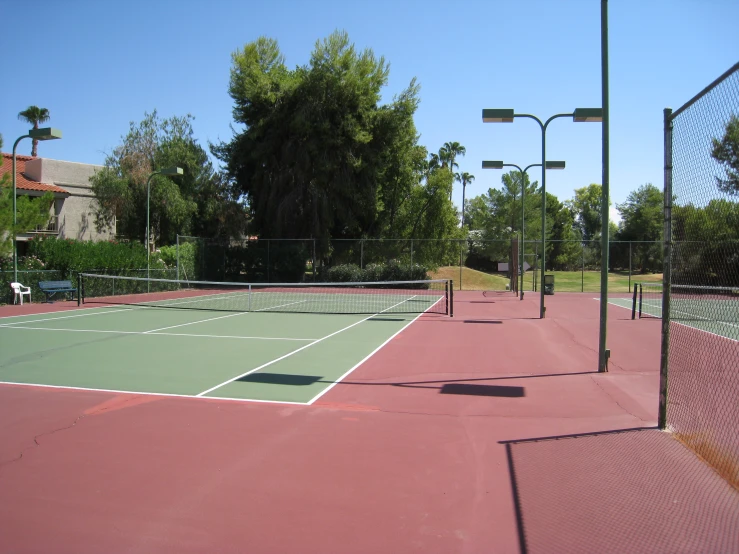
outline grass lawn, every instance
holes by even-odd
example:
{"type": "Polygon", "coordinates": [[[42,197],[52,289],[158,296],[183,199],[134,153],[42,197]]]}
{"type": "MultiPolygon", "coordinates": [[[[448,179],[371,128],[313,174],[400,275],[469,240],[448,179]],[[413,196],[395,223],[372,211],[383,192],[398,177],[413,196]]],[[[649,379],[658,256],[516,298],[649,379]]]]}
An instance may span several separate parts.
{"type": "MultiPolygon", "coordinates": [[[[504,290],[509,281],[506,277],[495,274],[490,274],[464,267],[462,268],[460,289],[460,266],[446,266],[429,273],[430,278],[439,279],[452,279],[456,290],[504,290]]],[[[600,271],[547,271],[546,273],[555,275],[555,291],[566,292],[600,292],[600,271]]],[[[632,274],[629,287],[629,277],[628,272],[618,271],[609,273],[608,279],[609,285],[609,293],[621,292],[626,293],[632,291],[634,282],[661,282],[663,274],[632,274]]],[[[525,291],[533,290],[532,284],[535,271],[530,270],[525,274],[524,283],[525,291]]]]}

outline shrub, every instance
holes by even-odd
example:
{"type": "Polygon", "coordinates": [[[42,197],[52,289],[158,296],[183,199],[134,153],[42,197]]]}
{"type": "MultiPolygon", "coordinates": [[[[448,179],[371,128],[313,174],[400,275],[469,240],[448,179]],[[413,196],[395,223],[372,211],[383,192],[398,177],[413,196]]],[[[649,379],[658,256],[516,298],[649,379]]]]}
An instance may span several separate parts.
{"type": "Polygon", "coordinates": [[[384,264],[369,264],[363,269],[354,264],[344,264],[331,267],[323,270],[320,275],[320,280],[326,282],[368,282],[391,281],[416,281],[429,279],[426,268],[418,264],[412,266],[402,265],[394,261],[384,264]]]}
{"type": "MultiPolygon", "coordinates": [[[[124,270],[138,270],[147,268],[146,250],[143,244],[113,241],[101,241],[97,242],[68,239],[60,239],[55,236],[29,241],[28,258],[39,260],[45,269],[58,271],[63,279],[75,279],[78,272],[95,272],[120,273],[124,270]]],[[[150,267],[157,270],[166,269],[165,265],[158,253],[152,253],[150,263],[150,267]]]]}

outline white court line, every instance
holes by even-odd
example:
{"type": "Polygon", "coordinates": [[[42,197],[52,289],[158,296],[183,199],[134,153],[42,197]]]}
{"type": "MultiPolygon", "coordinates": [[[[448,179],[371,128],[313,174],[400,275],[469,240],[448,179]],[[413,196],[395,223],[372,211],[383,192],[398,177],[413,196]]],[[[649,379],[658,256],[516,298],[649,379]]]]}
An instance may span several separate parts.
{"type": "Polygon", "coordinates": [[[251,339],[254,340],[275,340],[298,341],[314,341],[314,338],[296,338],[274,337],[246,336],[217,335],[197,334],[170,333],[133,331],[103,330],[83,329],[55,328],[47,328],[27,327],[13,326],[6,329],[17,330],[32,330],[47,331],[70,332],[98,333],[109,334],[136,335],[149,335],[195,337],[220,338],[251,339]]]}
{"type": "Polygon", "coordinates": [[[30,314],[14,315],[4,316],[0,316],[0,319],[4,319],[26,317],[30,317],[38,315],[44,315],[54,313],[67,313],[71,311],[78,311],[98,309],[102,309],[102,307],[96,306],[95,307],[77,308],[68,309],[49,312],[44,313],[30,314]]]}
{"type": "Polygon", "coordinates": [[[45,384],[27,383],[0,381],[0,385],[7,385],[33,387],[49,388],[71,390],[78,390],[100,392],[123,394],[181,398],[215,401],[223,401],[221,400],[231,401],[261,403],[278,404],[286,404],[306,406],[306,404],[302,402],[254,399],[231,398],[223,397],[204,397],[182,394],[167,393],[145,392],[110,389],[94,388],[71,386],[51,385],[45,384]]]}
{"type": "Polygon", "coordinates": [[[270,361],[240,375],[234,377],[200,393],[196,396],[203,396],[219,388],[280,361],[289,357],[318,343],[349,329],[401,304],[416,297],[414,296],[397,303],[381,311],[334,332],[286,354],[270,361]]]}
{"type": "Polygon", "coordinates": [[[405,325],[369,354],[354,366],[342,375],[334,382],[306,403],[311,405],[344,379],[355,370],[363,364],[393,339],[435,305],[438,301],[426,309],[423,313],[419,314],[405,325]]]}
{"type": "Polygon", "coordinates": [[[237,316],[244,315],[250,313],[259,312],[264,311],[268,309],[278,308],[291,305],[296,304],[303,302],[304,301],[297,301],[288,303],[259,310],[255,310],[254,312],[242,312],[225,315],[186,323],[165,327],[158,329],[147,331],[143,334],[155,333],[159,331],[200,323],[222,319],[237,316]]]}
{"type": "MultiPolygon", "coordinates": [[[[0,327],[8,327],[12,325],[35,323],[46,321],[52,321],[71,318],[89,316],[108,314],[134,310],[136,308],[126,308],[124,309],[118,309],[111,311],[105,311],[93,313],[79,314],[74,315],[51,318],[40,319],[28,321],[23,321],[11,323],[4,324],[0,324],[0,327]]],[[[101,309],[100,307],[95,309],[101,309]]]]}

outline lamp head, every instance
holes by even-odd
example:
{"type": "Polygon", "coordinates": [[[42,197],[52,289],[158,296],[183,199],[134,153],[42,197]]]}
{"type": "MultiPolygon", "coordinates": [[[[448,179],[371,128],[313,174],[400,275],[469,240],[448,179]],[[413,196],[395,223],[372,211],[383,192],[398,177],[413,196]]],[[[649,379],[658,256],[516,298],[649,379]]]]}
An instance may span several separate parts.
{"type": "Polygon", "coordinates": [[[513,122],[514,116],[514,109],[482,109],[482,116],[483,122],[513,122]]]}
{"type": "Polygon", "coordinates": [[[602,122],[603,118],[603,112],[602,108],[576,108],[573,113],[573,122],[602,122]]]}
{"type": "Polygon", "coordinates": [[[485,169],[503,169],[504,163],[503,161],[489,161],[485,160],[487,161],[482,161],[482,168],[485,169]]]}
{"type": "Polygon", "coordinates": [[[159,174],[167,176],[179,176],[184,174],[184,172],[182,168],[175,166],[173,167],[165,168],[159,171],[159,174]]]}
{"type": "Polygon", "coordinates": [[[549,170],[561,170],[565,169],[565,161],[546,161],[546,169],[549,170]]]}
{"type": "Polygon", "coordinates": [[[42,141],[47,140],[60,139],[62,138],[62,134],[61,130],[56,129],[52,128],[40,128],[38,129],[33,129],[29,130],[29,136],[33,139],[42,141]]]}

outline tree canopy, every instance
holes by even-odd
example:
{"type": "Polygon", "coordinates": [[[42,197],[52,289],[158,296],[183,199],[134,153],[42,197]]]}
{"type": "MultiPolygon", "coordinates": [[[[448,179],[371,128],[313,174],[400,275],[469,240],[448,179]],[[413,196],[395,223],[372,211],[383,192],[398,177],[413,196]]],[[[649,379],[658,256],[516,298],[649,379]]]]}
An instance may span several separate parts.
{"type": "Polygon", "coordinates": [[[716,139],[712,139],[712,149],[711,154],[714,159],[721,164],[725,172],[725,176],[715,176],[719,190],[732,195],[739,195],[739,117],[732,115],[725,128],[725,133],[721,140],[716,139]]]}
{"type": "MultiPolygon", "coordinates": [[[[38,129],[40,123],[44,123],[50,119],[50,113],[48,109],[39,107],[31,104],[26,110],[19,112],[18,117],[19,119],[32,125],[34,129],[38,129]]],[[[37,157],[38,139],[32,139],[32,147],[31,156],[37,157]]]]}
{"type": "Polygon", "coordinates": [[[388,83],[389,66],[369,48],[358,52],[346,33],[338,31],[316,43],[308,64],[289,70],[276,40],[262,37],[233,53],[229,93],[234,101],[233,118],[242,127],[229,142],[213,146],[213,153],[224,162],[228,179],[246,199],[250,218],[250,232],[264,238],[316,238],[322,254],[327,252],[329,239],[423,236],[458,236],[456,211],[449,200],[453,175],[448,167],[428,166],[426,149],[420,146],[413,118],[419,102],[419,87],[414,80],[388,104],[380,105],[382,88],[388,83]],[[437,196],[443,188],[447,200],[441,204],[437,196]]]}
{"type": "Polygon", "coordinates": [[[115,217],[117,233],[131,239],[141,240],[145,238],[147,181],[152,172],[176,165],[184,169],[184,175],[174,180],[158,174],[151,179],[150,208],[151,229],[158,242],[173,244],[177,234],[195,234],[212,237],[219,236],[225,237],[239,235],[245,225],[245,215],[236,195],[231,194],[229,187],[214,170],[206,152],[193,137],[192,116],[160,118],[155,110],[138,123],[131,122],[129,131],[122,141],[106,159],[104,169],[91,178],[92,189],[98,201],[96,220],[98,228],[110,227],[115,217]]]}

